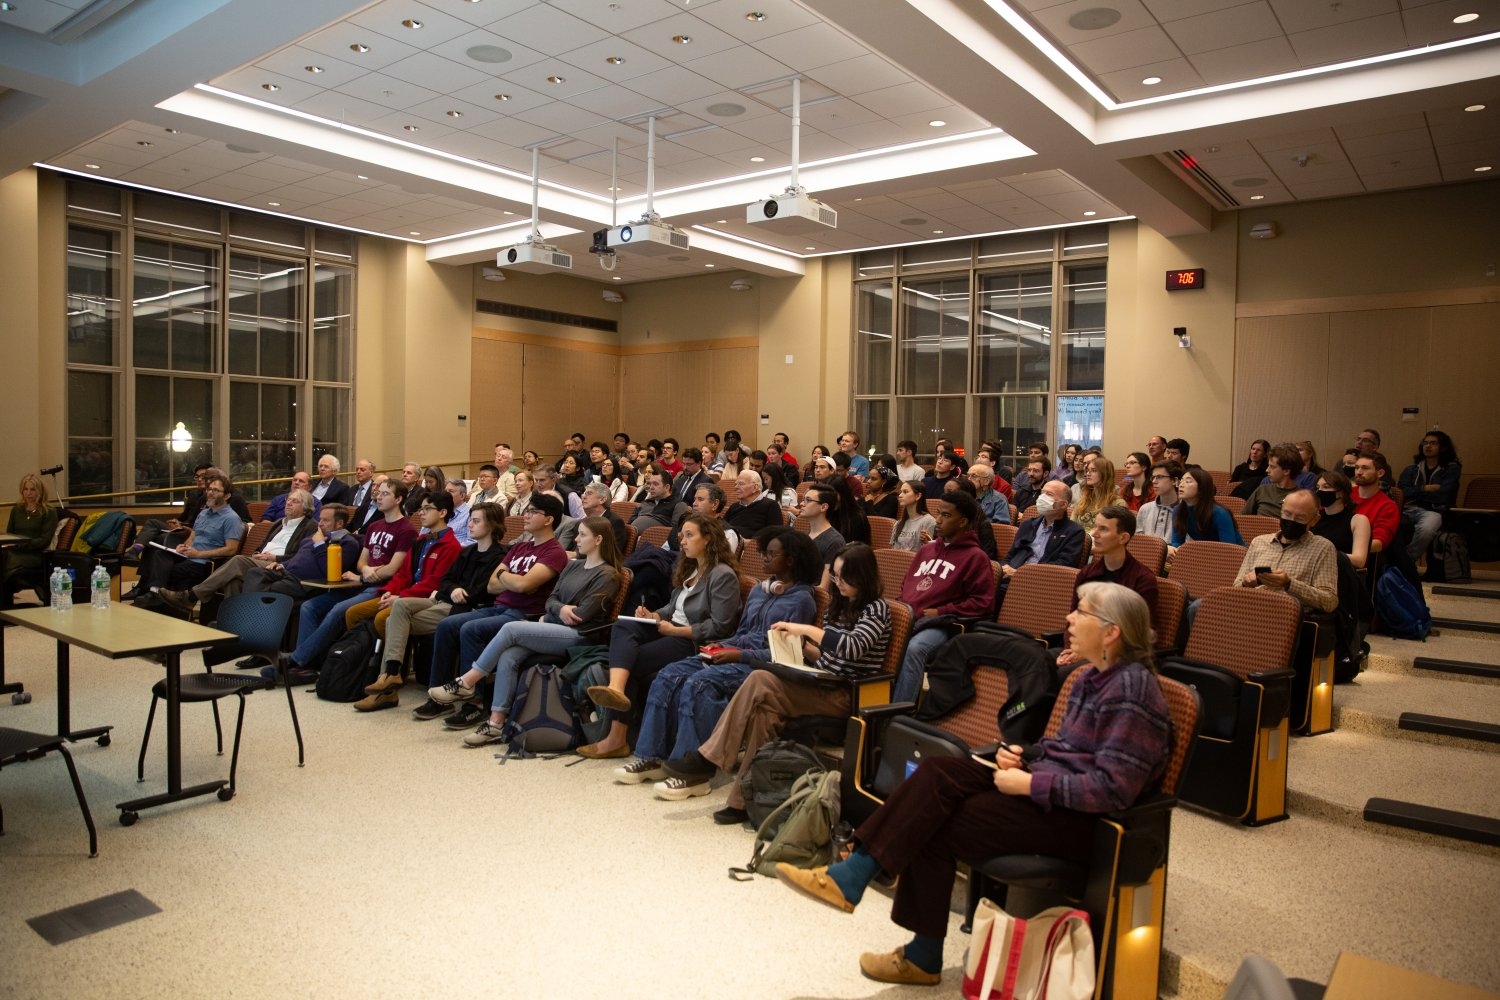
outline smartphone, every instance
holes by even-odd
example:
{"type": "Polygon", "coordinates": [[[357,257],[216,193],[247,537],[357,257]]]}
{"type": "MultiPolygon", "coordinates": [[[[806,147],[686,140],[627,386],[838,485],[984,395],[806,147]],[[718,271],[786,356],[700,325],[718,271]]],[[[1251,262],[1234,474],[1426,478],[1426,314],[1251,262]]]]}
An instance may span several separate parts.
{"type": "Polygon", "coordinates": [[[1257,576],[1272,573],[1272,568],[1268,566],[1257,566],[1254,570],[1257,576]]]}

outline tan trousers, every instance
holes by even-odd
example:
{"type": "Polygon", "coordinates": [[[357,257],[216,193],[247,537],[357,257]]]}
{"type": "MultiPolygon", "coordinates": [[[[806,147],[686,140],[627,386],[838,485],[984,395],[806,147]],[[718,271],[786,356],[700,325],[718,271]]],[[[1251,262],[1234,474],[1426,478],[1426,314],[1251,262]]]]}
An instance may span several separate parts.
{"type": "Polygon", "coordinates": [[[361,622],[373,619],[377,634],[385,640],[385,647],[381,657],[383,662],[404,661],[407,644],[411,635],[424,635],[433,633],[438,625],[450,612],[453,606],[428,598],[400,598],[381,610],[378,599],[363,602],[348,609],[345,613],[346,628],[352,628],[361,622]]]}

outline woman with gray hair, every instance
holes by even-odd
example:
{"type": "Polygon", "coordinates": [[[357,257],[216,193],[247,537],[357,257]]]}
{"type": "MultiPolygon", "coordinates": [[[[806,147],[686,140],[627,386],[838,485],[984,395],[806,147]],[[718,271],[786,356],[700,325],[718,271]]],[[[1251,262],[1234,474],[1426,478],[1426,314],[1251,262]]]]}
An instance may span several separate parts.
{"type": "Polygon", "coordinates": [[[1169,716],[1153,663],[1150,615],[1144,598],[1119,584],[1094,582],[1079,587],[1079,606],[1067,617],[1072,647],[1087,665],[1079,666],[1058,734],[1026,747],[1001,741],[992,758],[928,758],[854,834],[858,847],[845,861],[810,871],[779,863],[777,876],[801,892],[845,912],[852,912],[870,881],[882,872],[899,876],[891,919],[914,933],[912,941],[887,953],[866,953],[859,962],[865,976],[882,982],[936,985],[941,979],[943,949],[957,858],[1003,854],[1039,854],[1086,863],[1099,815],[1128,806],[1160,779],[1170,751],[1169,716]]]}

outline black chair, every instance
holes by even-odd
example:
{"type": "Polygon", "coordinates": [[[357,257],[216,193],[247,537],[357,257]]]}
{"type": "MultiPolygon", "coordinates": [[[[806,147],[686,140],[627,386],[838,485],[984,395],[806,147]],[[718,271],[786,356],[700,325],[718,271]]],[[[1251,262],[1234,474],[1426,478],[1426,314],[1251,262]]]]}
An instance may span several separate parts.
{"type": "MultiPolygon", "coordinates": [[[[238,641],[203,649],[206,672],[182,676],[180,683],[180,701],[184,703],[209,702],[213,707],[218,755],[223,751],[222,730],[217,709],[217,700],[233,695],[240,698],[228,786],[219,790],[219,799],[227,802],[235,793],[235,783],[246,696],[253,691],[273,689],[276,683],[254,675],[213,674],[211,666],[248,656],[265,656],[275,663],[294,601],[289,595],[261,592],[238,594],[224,600],[219,609],[216,627],[239,636],[238,641]]],[[[138,781],[144,781],[144,762],[158,700],[166,698],[166,682],[164,678],[152,687],[153,696],[138,761],[138,781]]],[[[283,683],[298,745],[298,767],[304,765],[304,747],[291,687],[283,683]]]]}
{"type": "MultiPolygon", "coordinates": [[[[65,746],[66,737],[53,734],[41,734],[9,728],[0,727],[0,768],[25,761],[37,759],[53,751],[59,752],[66,763],[78,803],[89,832],[89,857],[97,857],[97,832],[71,755],[65,746]]],[[[3,833],[3,809],[0,809],[0,833],[3,833]]]]}

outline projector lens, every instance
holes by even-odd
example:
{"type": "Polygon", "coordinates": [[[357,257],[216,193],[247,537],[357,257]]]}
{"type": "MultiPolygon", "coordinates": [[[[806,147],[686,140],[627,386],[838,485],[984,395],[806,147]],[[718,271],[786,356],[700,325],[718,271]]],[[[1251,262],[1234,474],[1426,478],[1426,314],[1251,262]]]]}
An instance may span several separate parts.
{"type": "Polygon", "coordinates": [[[779,204],[774,200],[768,200],[763,207],[763,212],[766,218],[773,218],[777,215],[779,208],[779,204]]]}
{"type": "Polygon", "coordinates": [[[620,233],[620,238],[621,242],[628,242],[632,239],[633,231],[631,227],[627,226],[621,228],[620,233]]]}
{"type": "Polygon", "coordinates": [[[512,248],[507,251],[507,261],[510,263],[514,263],[517,261],[518,255],[516,248],[512,248]]]}

